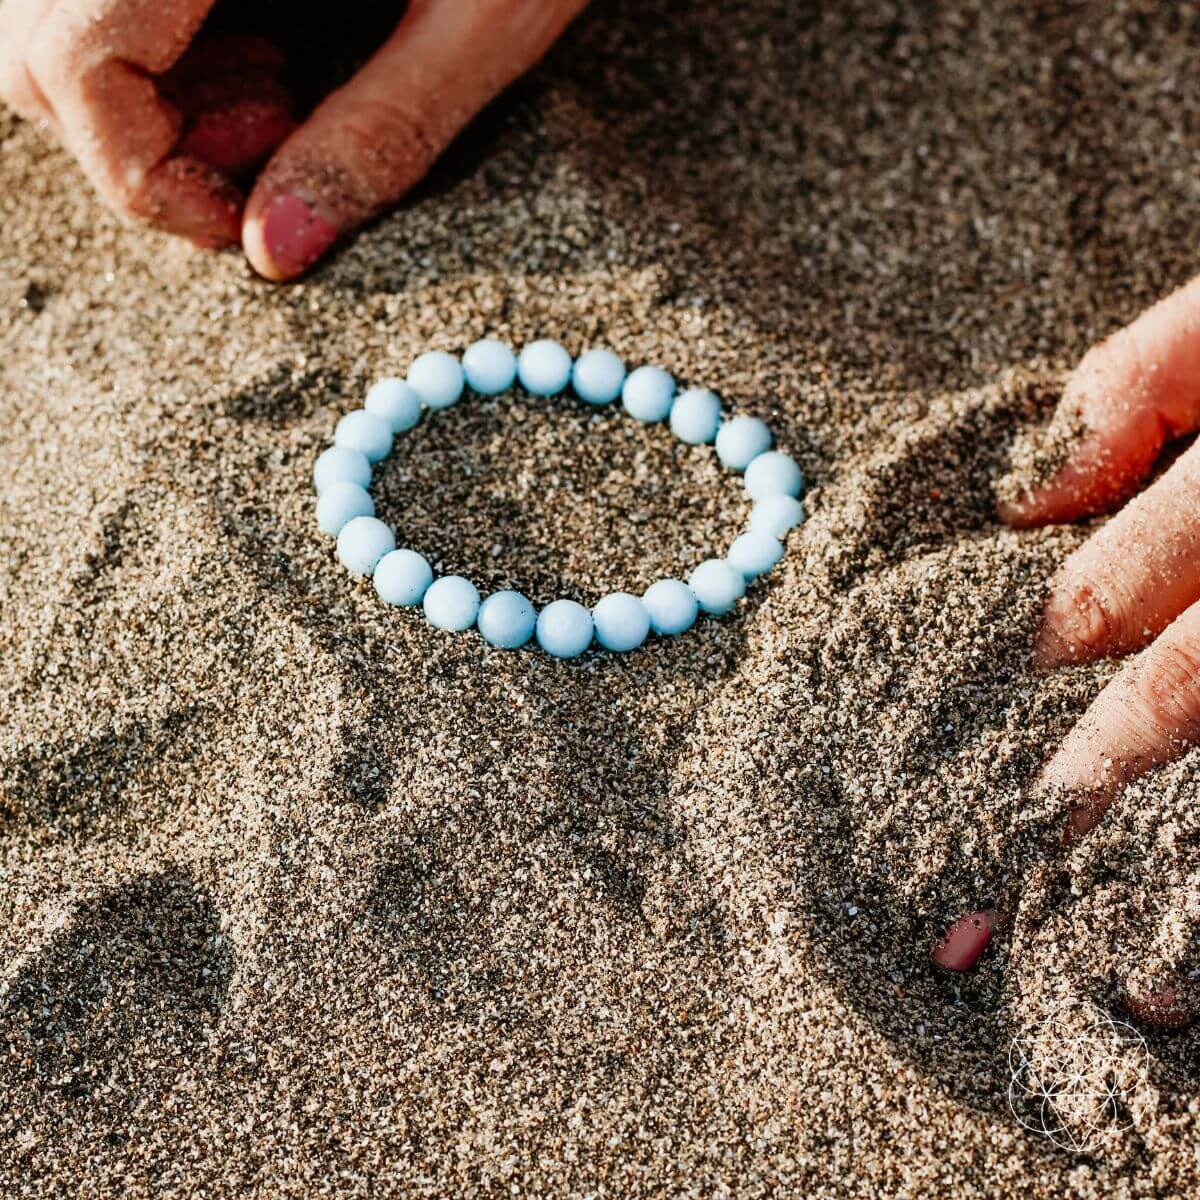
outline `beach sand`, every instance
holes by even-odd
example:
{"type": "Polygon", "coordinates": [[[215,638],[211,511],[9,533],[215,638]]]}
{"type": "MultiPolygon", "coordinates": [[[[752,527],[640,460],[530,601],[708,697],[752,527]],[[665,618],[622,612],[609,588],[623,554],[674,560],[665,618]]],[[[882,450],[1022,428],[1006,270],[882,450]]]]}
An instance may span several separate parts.
{"type": "MultiPolygon", "coordinates": [[[[1027,653],[1048,577],[1087,529],[1004,530],[992,507],[1018,438],[1045,420],[1081,352],[1196,270],[1200,18],[1189,5],[628,3],[590,11],[551,55],[456,146],[419,192],[298,287],[264,285],[236,254],[201,254],[100,213],[72,164],[30,127],[0,112],[0,1186],[5,1196],[1179,1196],[1200,1188],[1197,1034],[1154,1035],[1128,1129],[1077,1155],[1020,1126],[1007,1103],[1010,1042],[1068,999],[1121,1014],[1121,974],[1150,954],[1179,966],[1197,922],[1196,755],[1132,788],[1053,885],[1024,887],[1036,855],[1018,833],[1034,772],[1117,665],[1032,674],[1027,653]],[[765,417],[810,476],[809,517],[778,569],[730,616],[630,654],[563,663],[438,632],[350,580],[314,526],[311,464],[369,383],[433,346],[458,351],[483,335],[604,345],[718,390],[731,408],[765,417]],[[948,919],[1002,894],[1016,913],[973,974],[937,975],[928,948],[948,919]]],[[[667,433],[569,399],[471,401],[422,424],[378,473],[380,512],[441,571],[548,599],[641,588],[728,546],[748,512],[736,479],[667,433]]]]}

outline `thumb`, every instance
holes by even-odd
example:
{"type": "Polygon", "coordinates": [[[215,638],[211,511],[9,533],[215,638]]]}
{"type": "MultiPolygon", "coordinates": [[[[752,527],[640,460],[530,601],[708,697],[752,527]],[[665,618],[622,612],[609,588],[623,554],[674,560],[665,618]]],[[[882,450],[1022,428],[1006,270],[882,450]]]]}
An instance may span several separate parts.
{"type": "Polygon", "coordinates": [[[448,143],[487,102],[541,57],[586,0],[428,0],[410,5],[395,33],[350,82],[329,96],[280,148],[262,174],[247,205],[242,241],[252,265],[268,279],[285,280],[301,274],[328,250],[335,240],[401,197],[419,181],[448,143]]]}

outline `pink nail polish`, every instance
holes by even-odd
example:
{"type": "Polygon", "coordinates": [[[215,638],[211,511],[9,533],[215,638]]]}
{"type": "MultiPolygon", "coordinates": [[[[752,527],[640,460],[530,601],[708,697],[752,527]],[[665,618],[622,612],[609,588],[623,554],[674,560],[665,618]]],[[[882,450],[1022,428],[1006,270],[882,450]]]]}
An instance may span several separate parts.
{"type": "Polygon", "coordinates": [[[319,215],[313,207],[295,195],[283,193],[276,196],[268,203],[262,223],[262,236],[266,251],[275,265],[287,275],[299,274],[313,264],[332,244],[337,235],[336,227],[319,215]]]}
{"type": "Polygon", "coordinates": [[[933,947],[931,955],[936,964],[944,969],[957,972],[966,971],[975,965],[990,941],[996,922],[996,914],[992,909],[986,909],[965,914],[950,926],[933,947]]]}

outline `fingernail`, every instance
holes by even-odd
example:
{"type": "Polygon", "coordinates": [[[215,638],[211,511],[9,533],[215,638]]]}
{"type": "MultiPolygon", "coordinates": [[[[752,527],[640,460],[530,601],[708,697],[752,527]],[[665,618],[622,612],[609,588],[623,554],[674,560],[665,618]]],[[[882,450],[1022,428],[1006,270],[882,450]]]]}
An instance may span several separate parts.
{"type": "Polygon", "coordinates": [[[1182,981],[1160,980],[1149,987],[1136,988],[1127,981],[1122,988],[1122,998],[1124,1005],[1133,1016],[1146,1023],[1165,1030],[1177,1030],[1192,1024],[1198,1016],[1197,999],[1194,986],[1182,981]]]}
{"type": "Polygon", "coordinates": [[[956,972],[964,972],[974,966],[988,945],[996,924],[996,912],[990,908],[967,913],[949,926],[932,948],[931,956],[936,964],[944,969],[956,972]]]}
{"type": "Polygon", "coordinates": [[[299,274],[309,267],[332,245],[337,235],[337,228],[326,220],[309,204],[294,194],[283,193],[277,195],[268,203],[261,222],[262,240],[265,251],[280,274],[288,277],[299,274]]]}

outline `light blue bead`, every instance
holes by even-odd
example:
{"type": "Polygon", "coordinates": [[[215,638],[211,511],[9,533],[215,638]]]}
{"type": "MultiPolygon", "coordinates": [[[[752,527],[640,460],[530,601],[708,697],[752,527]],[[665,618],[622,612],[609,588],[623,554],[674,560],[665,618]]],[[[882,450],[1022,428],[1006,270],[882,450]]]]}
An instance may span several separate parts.
{"type": "Polygon", "coordinates": [[[556,341],[544,339],[531,343],[523,348],[518,360],[518,373],[522,386],[533,395],[544,397],[558,394],[566,388],[571,374],[572,363],[569,353],[556,341]]]}
{"type": "Polygon", "coordinates": [[[436,580],[428,587],[423,598],[423,610],[428,621],[437,628],[450,631],[462,631],[474,626],[480,606],[480,595],[475,585],[462,576],[446,576],[436,580]]]}
{"type": "Polygon", "coordinates": [[[682,580],[664,579],[653,584],[645,593],[642,599],[650,617],[651,628],[658,635],[676,635],[685,632],[693,626],[698,612],[698,604],[695,594],[682,580]]]}
{"type": "Polygon", "coordinates": [[[767,572],[779,562],[784,552],[781,542],[769,534],[751,531],[743,534],[733,541],[726,560],[749,581],[767,572]]]}
{"type": "Polygon", "coordinates": [[[718,457],[722,464],[731,470],[742,471],[757,457],[770,449],[773,442],[772,434],[764,422],[754,417],[738,416],[723,424],[717,432],[715,444],[718,457]]]}
{"type": "Polygon", "coordinates": [[[577,657],[587,649],[593,637],[593,619],[587,609],[574,601],[563,599],[551,603],[542,610],[537,619],[536,632],[538,643],[548,653],[559,658],[569,659],[577,657]]]}
{"type": "Polygon", "coordinates": [[[348,522],[354,518],[364,516],[369,517],[374,516],[375,508],[372,498],[363,488],[353,483],[343,481],[330,484],[319,496],[317,507],[317,522],[321,532],[336,538],[348,522]]]}
{"type": "Polygon", "coordinates": [[[643,366],[634,370],[625,381],[622,390],[622,399],[625,410],[636,419],[650,423],[664,420],[669,414],[675,392],[675,381],[669,373],[657,366],[643,366]]]}
{"type": "Polygon", "coordinates": [[[768,451],[755,458],[746,469],[744,479],[745,490],[752,499],[758,501],[772,495],[783,495],[798,496],[803,487],[803,473],[793,459],[779,451],[768,451]]]}
{"type": "Polygon", "coordinates": [[[752,531],[765,533],[780,539],[804,520],[804,507],[799,499],[786,495],[771,495],[755,503],[750,515],[749,526],[752,531]]]}
{"type": "Polygon", "coordinates": [[[464,385],[463,369],[457,358],[444,351],[430,351],[419,356],[410,366],[407,381],[429,408],[438,410],[450,407],[460,399],[464,385]]]}
{"type": "Polygon", "coordinates": [[[340,419],[335,430],[335,446],[361,452],[370,463],[378,462],[390,454],[393,443],[393,435],[388,423],[376,415],[360,409],[347,414],[340,419]]]}
{"type": "Polygon", "coordinates": [[[702,563],[691,572],[687,582],[696,597],[700,608],[713,615],[722,615],[728,612],[745,593],[745,580],[741,573],[723,559],[711,559],[702,563]]]}
{"type": "Polygon", "coordinates": [[[491,595],[483,602],[478,611],[477,624],[480,633],[489,644],[502,649],[516,649],[528,642],[534,632],[537,619],[533,604],[521,593],[509,589],[491,595]]]}
{"type": "Polygon", "coordinates": [[[371,575],[381,558],[395,548],[394,533],[385,523],[371,516],[360,516],[352,519],[343,527],[337,538],[337,555],[345,567],[354,575],[363,576],[371,575]]]}
{"type": "Polygon", "coordinates": [[[596,640],[609,651],[624,652],[635,649],[645,641],[650,627],[650,615],[643,603],[636,597],[624,592],[617,592],[603,597],[592,611],[596,640]]]}
{"type": "Polygon", "coordinates": [[[409,431],[419,422],[421,414],[421,399],[417,392],[404,380],[397,378],[386,378],[375,383],[368,391],[363,405],[366,410],[386,422],[394,435],[409,431]]]}
{"type": "Polygon", "coordinates": [[[721,417],[721,407],[719,399],[711,390],[692,387],[676,398],[670,410],[670,426],[674,434],[683,442],[694,445],[699,445],[712,442],[716,436],[721,417]]]}
{"type": "Polygon", "coordinates": [[[368,487],[371,481],[371,465],[367,458],[359,451],[335,445],[322,453],[318,458],[314,467],[313,478],[315,489],[319,495],[329,486],[336,482],[350,482],[364,488],[368,487]]]}
{"type": "Polygon", "coordinates": [[[599,348],[586,351],[576,360],[572,370],[572,383],[575,393],[587,403],[597,406],[612,404],[621,393],[626,376],[626,368],[622,359],[611,350],[599,348]]]}
{"type": "Polygon", "coordinates": [[[462,363],[467,385],[479,395],[491,396],[501,393],[512,387],[516,376],[516,358],[508,345],[496,339],[487,338],[474,342],[464,354],[462,363]]]}
{"type": "Polygon", "coordinates": [[[377,594],[388,604],[398,606],[413,606],[421,603],[432,581],[433,575],[430,565],[423,556],[409,549],[397,549],[385,555],[376,566],[373,578],[377,594]]]}

